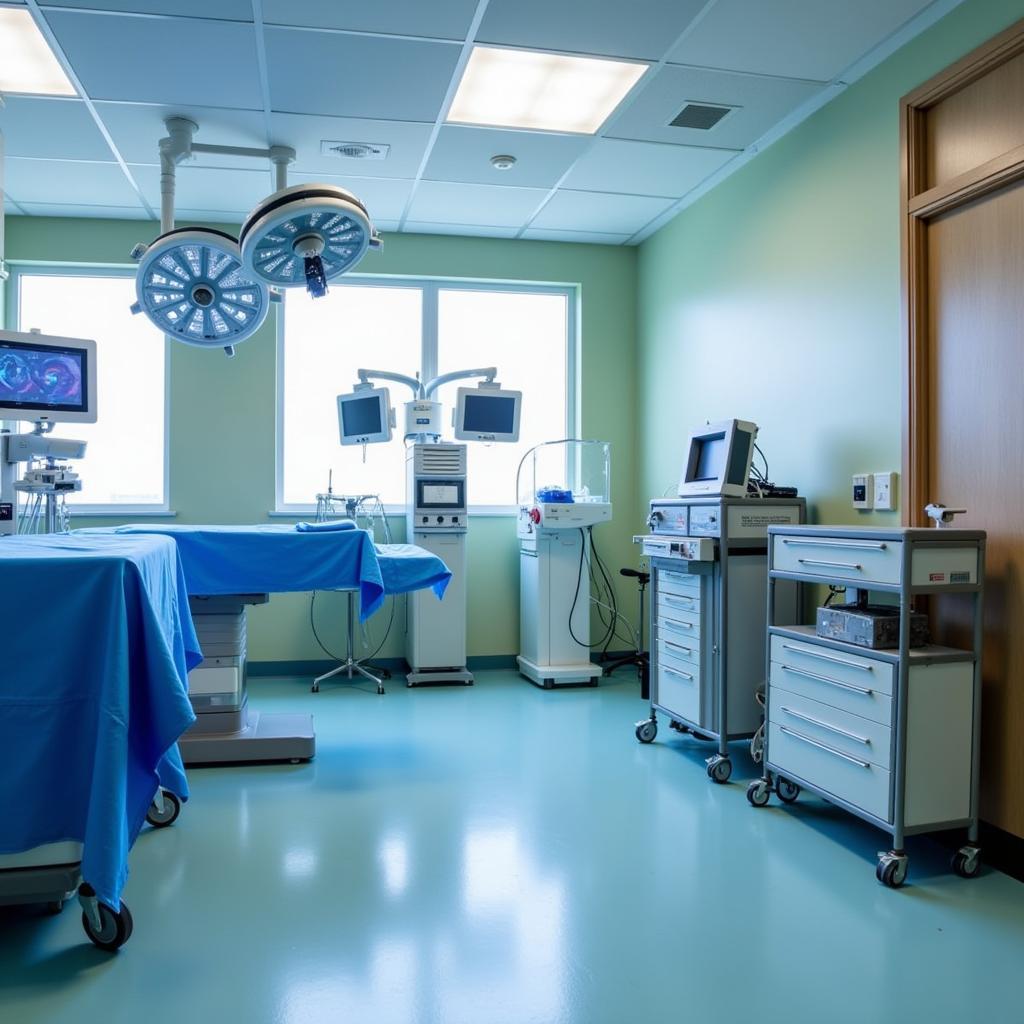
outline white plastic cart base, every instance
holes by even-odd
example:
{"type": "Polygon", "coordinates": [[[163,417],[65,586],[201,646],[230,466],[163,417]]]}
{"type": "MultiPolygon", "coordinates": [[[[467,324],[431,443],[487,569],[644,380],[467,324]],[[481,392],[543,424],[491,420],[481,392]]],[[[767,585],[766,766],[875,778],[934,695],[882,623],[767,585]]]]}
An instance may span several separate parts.
{"type": "Polygon", "coordinates": [[[581,685],[597,686],[603,671],[601,666],[588,662],[564,665],[543,665],[533,662],[522,656],[516,656],[520,674],[542,689],[552,689],[560,686],[581,685]]]}

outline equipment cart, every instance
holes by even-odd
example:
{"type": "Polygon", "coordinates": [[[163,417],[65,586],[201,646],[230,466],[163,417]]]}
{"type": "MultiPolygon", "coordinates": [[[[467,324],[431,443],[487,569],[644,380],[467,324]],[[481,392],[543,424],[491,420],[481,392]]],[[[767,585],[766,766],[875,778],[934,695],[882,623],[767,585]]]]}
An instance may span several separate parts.
{"type": "Polygon", "coordinates": [[[908,877],[904,836],[966,827],[968,842],[953,855],[953,871],[966,878],[979,872],[978,795],[985,534],[980,531],[952,529],[779,526],[768,529],[768,608],[773,609],[776,587],[796,581],[891,595],[899,601],[899,642],[894,649],[874,649],[818,636],[815,627],[795,624],[769,611],[767,718],[763,777],[750,783],[746,797],[754,807],[766,806],[773,791],[788,804],[805,788],[893,835],[892,850],[880,854],[876,874],[881,884],[895,889],[908,877]],[[961,649],[934,645],[911,647],[911,611],[915,596],[956,593],[971,604],[972,647],[961,649]]]}

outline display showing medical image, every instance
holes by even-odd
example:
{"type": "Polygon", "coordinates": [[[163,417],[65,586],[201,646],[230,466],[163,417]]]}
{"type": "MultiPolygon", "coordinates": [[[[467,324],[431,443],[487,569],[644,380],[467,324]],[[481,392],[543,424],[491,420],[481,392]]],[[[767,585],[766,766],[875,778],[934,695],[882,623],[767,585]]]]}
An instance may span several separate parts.
{"type": "Polygon", "coordinates": [[[509,434],[515,431],[515,411],[516,399],[500,396],[490,396],[467,394],[464,400],[463,430],[467,432],[490,434],[509,434]]]}
{"type": "Polygon", "coordinates": [[[381,400],[375,395],[370,397],[350,399],[341,403],[343,432],[346,437],[359,437],[379,434],[385,429],[382,422],[381,409],[381,400]]]}
{"type": "Polygon", "coordinates": [[[695,440],[698,449],[695,464],[694,481],[710,481],[722,479],[726,449],[726,441],[724,433],[712,436],[695,440]]]}
{"type": "Polygon", "coordinates": [[[87,412],[87,353],[84,349],[36,346],[13,342],[0,342],[0,407],[19,409],[51,409],[65,411],[87,412]]]}
{"type": "Polygon", "coordinates": [[[425,484],[422,489],[422,499],[424,505],[437,506],[450,506],[459,504],[459,490],[457,486],[452,484],[439,484],[435,485],[425,484]]]}

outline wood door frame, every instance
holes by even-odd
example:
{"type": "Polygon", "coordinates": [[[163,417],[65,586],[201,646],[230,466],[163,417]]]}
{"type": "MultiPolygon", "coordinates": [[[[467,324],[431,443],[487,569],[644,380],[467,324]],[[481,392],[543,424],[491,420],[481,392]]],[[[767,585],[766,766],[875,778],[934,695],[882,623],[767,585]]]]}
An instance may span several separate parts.
{"type": "Polygon", "coordinates": [[[904,420],[902,466],[904,483],[903,524],[910,526],[926,525],[923,508],[931,499],[929,473],[929,369],[927,221],[1024,177],[1024,145],[929,189],[927,182],[927,110],[1024,52],[1024,18],[900,99],[900,146],[901,300],[902,304],[904,420]]]}

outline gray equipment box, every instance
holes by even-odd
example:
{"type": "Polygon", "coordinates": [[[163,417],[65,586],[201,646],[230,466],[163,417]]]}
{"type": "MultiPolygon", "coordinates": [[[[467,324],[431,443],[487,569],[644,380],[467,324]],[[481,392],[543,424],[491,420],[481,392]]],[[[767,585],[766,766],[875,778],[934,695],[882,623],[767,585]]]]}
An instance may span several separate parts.
{"type": "MultiPolygon", "coordinates": [[[[899,645],[900,612],[898,607],[849,604],[817,608],[816,635],[823,638],[850,643],[869,649],[896,649],[899,645]]],[[[922,613],[912,612],[910,626],[910,648],[927,646],[930,638],[928,616],[922,613]]]]}

